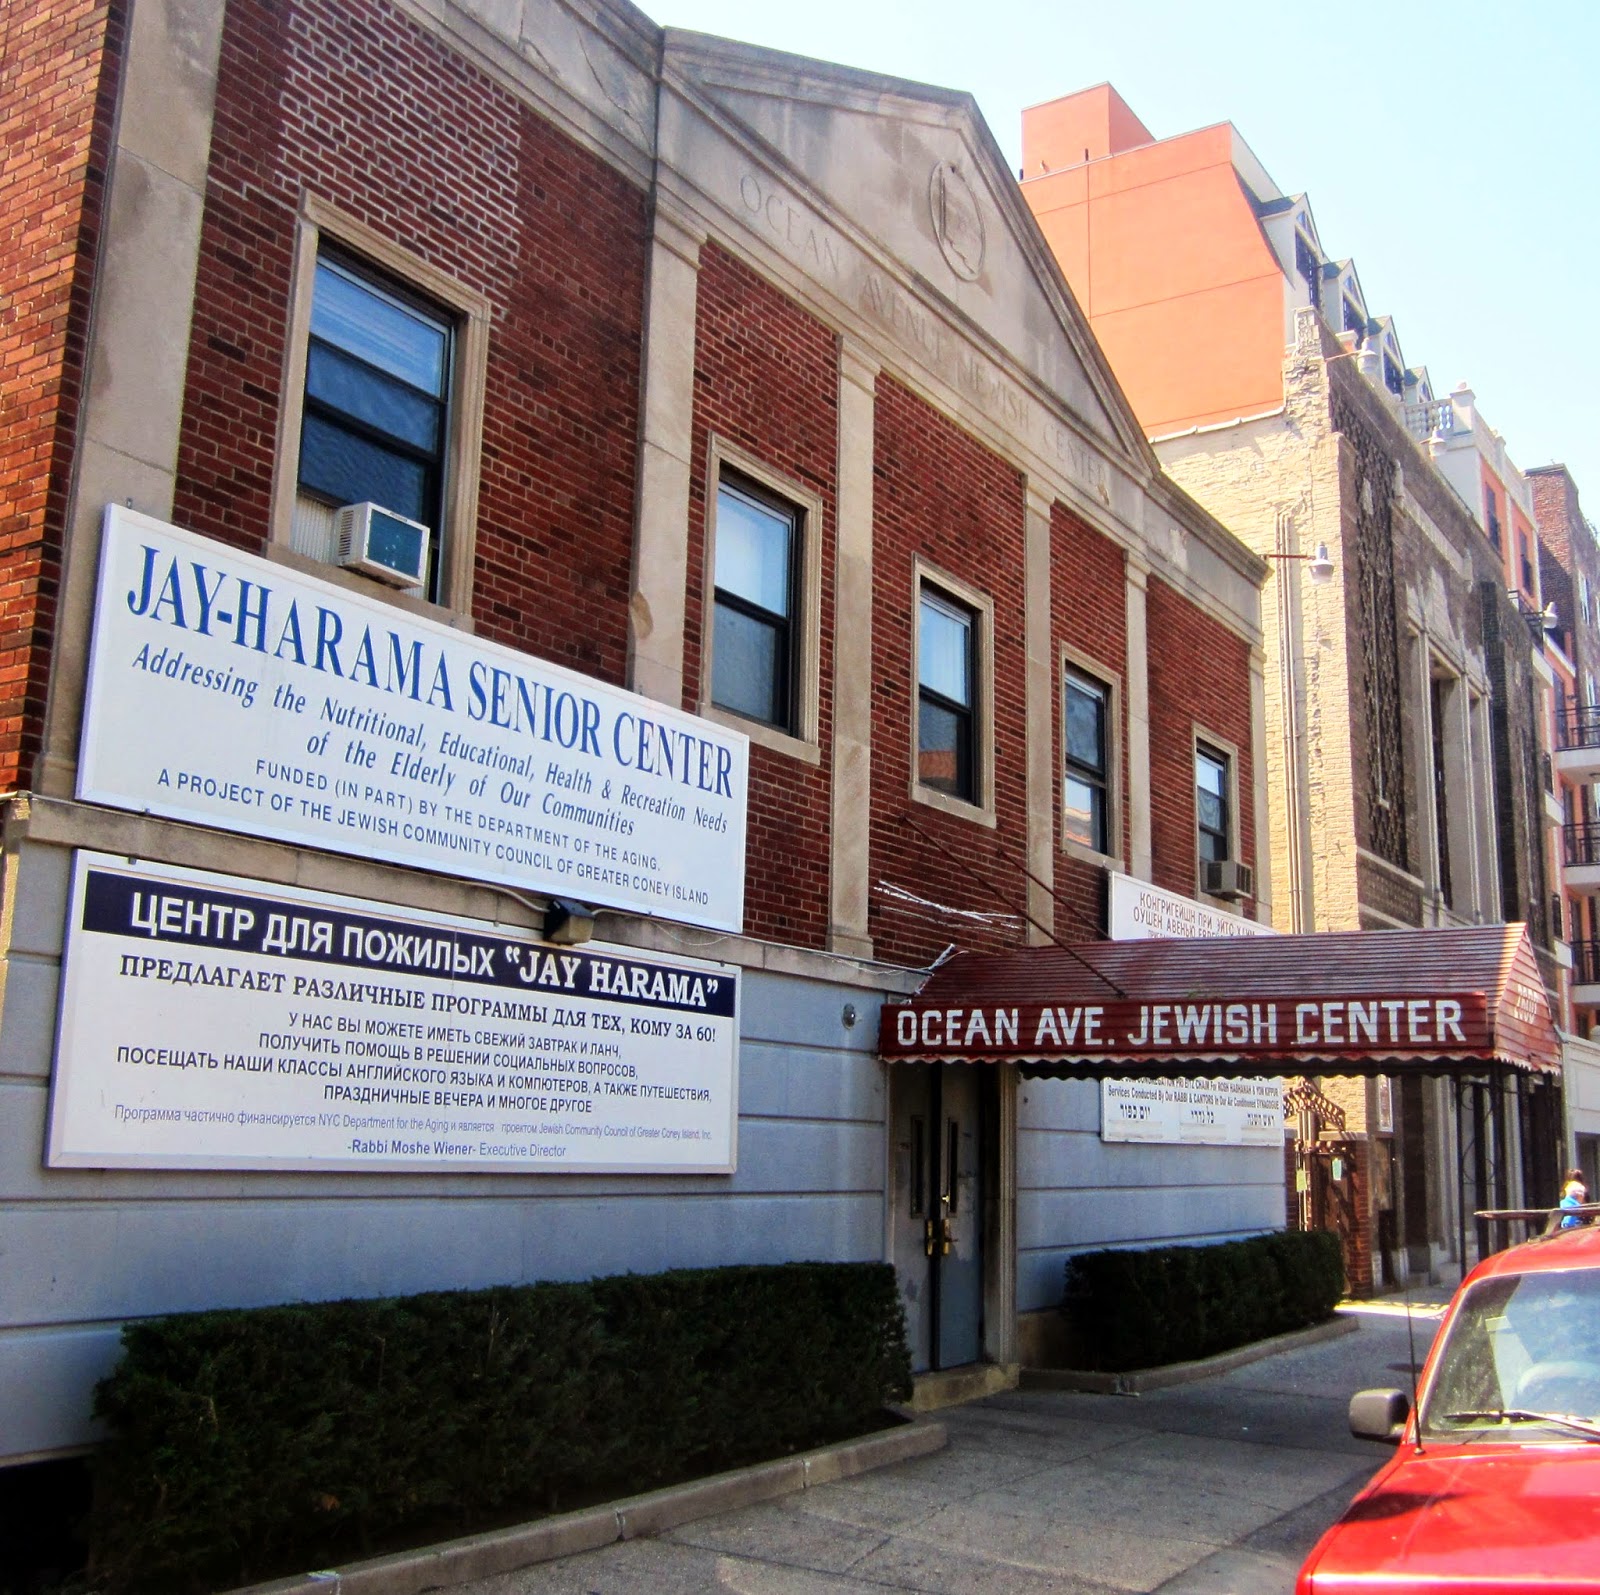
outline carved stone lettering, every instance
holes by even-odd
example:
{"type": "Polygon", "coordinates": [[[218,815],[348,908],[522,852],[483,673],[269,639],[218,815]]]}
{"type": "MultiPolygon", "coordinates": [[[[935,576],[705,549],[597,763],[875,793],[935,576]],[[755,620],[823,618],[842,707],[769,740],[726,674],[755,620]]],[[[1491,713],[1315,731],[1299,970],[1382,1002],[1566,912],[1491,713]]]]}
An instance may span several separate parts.
{"type": "Polygon", "coordinates": [[[754,174],[747,173],[739,182],[740,198],[746,210],[761,223],[765,230],[785,246],[786,252],[809,268],[837,279],[842,273],[841,256],[836,241],[827,230],[810,218],[800,206],[779,188],[765,183],[754,174]]]}

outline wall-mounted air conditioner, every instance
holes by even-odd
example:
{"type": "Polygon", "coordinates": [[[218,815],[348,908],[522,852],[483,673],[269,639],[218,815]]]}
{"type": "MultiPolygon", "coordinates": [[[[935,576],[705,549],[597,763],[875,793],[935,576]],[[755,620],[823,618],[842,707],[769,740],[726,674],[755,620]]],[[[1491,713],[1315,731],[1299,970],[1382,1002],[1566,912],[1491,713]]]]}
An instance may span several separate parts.
{"type": "Polygon", "coordinates": [[[1210,896],[1229,899],[1243,899],[1253,894],[1253,873],[1249,866],[1234,860],[1204,860],[1200,867],[1202,892],[1210,896]]]}
{"type": "Polygon", "coordinates": [[[343,506],[335,513],[336,558],[339,564],[400,588],[417,588],[423,584],[426,574],[431,533],[429,527],[410,520],[370,501],[343,506]]]}

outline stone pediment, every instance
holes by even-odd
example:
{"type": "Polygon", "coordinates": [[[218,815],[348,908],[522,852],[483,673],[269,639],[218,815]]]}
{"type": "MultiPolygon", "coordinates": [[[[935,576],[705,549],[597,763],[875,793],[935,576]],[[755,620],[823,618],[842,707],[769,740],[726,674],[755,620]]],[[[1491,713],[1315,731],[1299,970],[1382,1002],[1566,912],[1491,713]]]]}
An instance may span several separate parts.
{"type": "Polygon", "coordinates": [[[824,221],[875,244],[921,287],[973,325],[1000,358],[1060,398],[1078,421],[1126,457],[1149,462],[1148,446],[971,96],[698,35],[667,30],[666,75],[751,136],[824,221]]]}

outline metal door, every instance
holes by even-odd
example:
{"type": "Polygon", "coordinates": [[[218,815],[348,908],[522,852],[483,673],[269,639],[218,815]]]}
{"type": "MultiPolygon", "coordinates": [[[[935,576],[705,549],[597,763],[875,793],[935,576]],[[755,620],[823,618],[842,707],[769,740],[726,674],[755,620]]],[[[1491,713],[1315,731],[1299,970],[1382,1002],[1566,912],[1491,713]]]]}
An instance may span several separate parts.
{"type": "Polygon", "coordinates": [[[895,1065],[891,1073],[893,1150],[892,1215],[893,1252],[905,1307],[914,1368],[919,1372],[949,1368],[979,1361],[982,1341],[983,1254],[982,1084],[979,1069],[968,1065],[895,1065]]]}

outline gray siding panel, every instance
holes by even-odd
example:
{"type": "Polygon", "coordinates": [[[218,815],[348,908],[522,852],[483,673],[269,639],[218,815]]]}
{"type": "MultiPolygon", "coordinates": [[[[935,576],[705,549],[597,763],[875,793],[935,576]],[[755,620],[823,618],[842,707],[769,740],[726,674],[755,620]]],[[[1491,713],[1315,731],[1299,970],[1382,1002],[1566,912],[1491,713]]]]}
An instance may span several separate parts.
{"type": "Polygon", "coordinates": [[[1023,1081],[1019,1099],[1017,1174],[1018,1311],[1025,1312],[1059,1304],[1066,1258],[1074,1252],[1108,1246],[1218,1241],[1283,1227],[1283,1159],[1279,1149],[1108,1143],[1100,1139],[1099,1087],[1094,1081],[1023,1081]]]}
{"type": "Polygon", "coordinates": [[[1023,1312],[1056,1305],[1061,1297],[1065,1259],[1074,1252],[1108,1246],[1219,1241],[1281,1228],[1284,1220],[1281,1163],[1274,1165],[1275,1178],[1258,1177],[1255,1182],[1189,1186],[1148,1186],[1131,1198],[1129,1191],[1082,1189],[1020,1193],[1018,1199],[1018,1310],[1023,1312]]]}
{"type": "MultiPolygon", "coordinates": [[[[0,1414],[0,1461],[87,1443],[92,1385],[116,1359],[118,1321],[163,1313],[599,1275],[673,1267],[800,1260],[877,1260],[883,1256],[884,1072],[874,1053],[876,998],[857,989],[756,972],[742,978],[738,1171],[730,1176],[394,1172],[379,1174],[141,1170],[50,1170],[43,1167],[58,965],[45,947],[9,958],[0,1077],[0,1414]],[[854,1028],[841,1023],[847,1001],[862,1015],[854,1028]]],[[[59,934],[64,872],[45,868],[24,877],[42,908],[55,904],[53,929],[59,934]]]]}
{"type": "Polygon", "coordinates": [[[75,1330],[0,1332],[0,1413],[5,1417],[0,1433],[0,1457],[22,1457],[90,1444],[101,1437],[101,1429],[90,1419],[93,1386],[112,1369],[120,1356],[120,1329],[104,1325],[75,1330]]]}
{"type": "Polygon", "coordinates": [[[801,1049],[790,1043],[744,1042],[741,1047],[740,1114],[776,1118],[820,1118],[881,1123],[884,1115],[885,1084],[882,1066],[872,1057],[853,1052],[801,1049]]]}
{"type": "Polygon", "coordinates": [[[49,1079],[51,1047],[39,1045],[39,1037],[54,1037],[59,1001],[60,960],[13,953],[4,963],[4,1007],[0,1019],[0,1082],[11,1076],[43,1082],[49,1079]]]}

